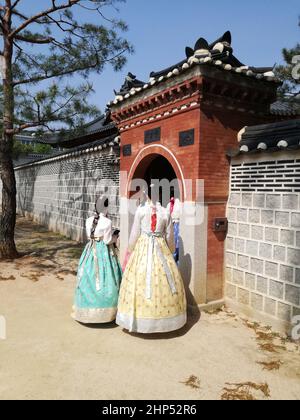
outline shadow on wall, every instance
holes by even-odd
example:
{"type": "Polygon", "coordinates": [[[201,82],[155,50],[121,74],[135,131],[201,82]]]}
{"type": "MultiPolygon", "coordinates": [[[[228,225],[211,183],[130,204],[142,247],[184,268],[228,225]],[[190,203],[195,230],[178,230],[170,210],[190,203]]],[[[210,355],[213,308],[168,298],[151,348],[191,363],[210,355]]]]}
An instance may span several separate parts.
{"type": "Polygon", "coordinates": [[[37,168],[34,167],[23,170],[21,176],[21,171],[17,171],[17,210],[20,215],[25,216],[27,213],[32,214],[34,210],[34,200],[35,186],[37,175],[37,168]]]}
{"type": "Polygon", "coordinates": [[[94,154],[76,159],[66,159],[54,162],[46,162],[40,165],[21,169],[16,171],[17,181],[17,205],[19,215],[32,217],[36,222],[46,226],[50,230],[60,233],[77,241],[82,242],[86,240],[85,229],[85,220],[94,214],[94,207],[96,200],[99,195],[105,194],[109,197],[112,204],[111,216],[114,226],[118,227],[118,184],[119,168],[111,166],[109,157],[115,158],[113,150],[111,156],[94,154]],[[114,179],[115,185],[111,184],[110,178],[114,179]]]}

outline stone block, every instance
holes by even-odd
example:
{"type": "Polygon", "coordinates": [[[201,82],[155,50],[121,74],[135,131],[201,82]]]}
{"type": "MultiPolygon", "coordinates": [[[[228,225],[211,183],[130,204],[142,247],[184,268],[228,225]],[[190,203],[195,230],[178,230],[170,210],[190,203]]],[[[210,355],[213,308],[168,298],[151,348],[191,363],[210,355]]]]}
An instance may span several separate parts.
{"type": "Polygon", "coordinates": [[[237,223],[235,223],[229,222],[228,227],[228,235],[233,236],[237,236],[238,231],[238,227],[237,223]]]}
{"type": "Polygon", "coordinates": [[[260,243],[259,251],[259,255],[261,258],[268,259],[272,259],[272,245],[271,245],[264,243],[260,243]]]}
{"type": "Polygon", "coordinates": [[[258,256],[259,243],[256,241],[247,241],[246,244],[246,253],[251,256],[258,256]]]}
{"type": "Polygon", "coordinates": [[[276,278],[276,279],[278,278],[279,270],[279,265],[276,263],[271,262],[267,261],[265,263],[265,275],[269,277],[276,278]]]}
{"type": "Polygon", "coordinates": [[[300,286],[300,268],[298,269],[297,267],[295,275],[295,280],[296,284],[299,284],[300,286]]]}
{"type": "Polygon", "coordinates": [[[242,255],[238,255],[237,262],[237,266],[241,269],[248,270],[249,268],[250,261],[249,257],[242,255]]]}
{"type": "Polygon", "coordinates": [[[261,276],[257,276],[257,281],[256,290],[261,293],[265,295],[269,294],[268,293],[268,284],[269,282],[267,278],[261,276]]]}
{"type": "Polygon", "coordinates": [[[277,243],[279,240],[279,229],[277,228],[266,227],[265,230],[265,240],[268,242],[272,242],[277,243]]]}
{"type": "Polygon", "coordinates": [[[226,255],[226,264],[229,266],[235,267],[236,265],[236,254],[231,252],[227,252],[226,255]]]}
{"type": "Polygon", "coordinates": [[[283,283],[271,280],[270,279],[269,286],[269,296],[274,297],[272,298],[283,299],[284,297],[284,285],[283,283]]]}
{"type": "Polygon", "coordinates": [[[253,207],[264,208],[266,204],[266,195],[264,194],[253,194],[253,207]]]}
{"type": "Polygon", "coordinates": [[[256,274],[260,274],[262,275],[264,271],[264,261],[259,259],[252,258],[251,261],[251,272],[256,274]]]}
{"type": "Polygon", "coordinates": [[[280,280],[286,282],[293,283],[294,281],[294,268],[289,266],[281,265],[280,268],[280,280]]]}
{"type": "Polygon", "coordinates": [[[256,276],[253,274],[249,273],[245,273],[245,287],[250,290],[256,290],[256,276]]]}
{"type": "Polygon", "coordinates": [[[226,249],[230,251],[234,251],[234,238],[231,237],[227,237],[226,242],[226,249]]]}
{"type": "Polygon", "coordinates": [[[278,310],[277,315],[279,319],[290,322],[291,320],[292,307],[289,305],[288,305],[278,302],[278,310]]]}
{"type": "Polygon", "coordinates": [[[290,248],[288,248],[287,253],[287,263],[290,264],[298,266],[300,266],[300,249],[290,248]]]}
{"type": "Polygon", "coordinates": [[[273,259],[276,261],[285,262],[286,260],[286,248],[281,246],[274,246],[274,255],[273,259]]]}
{"type": "Polygon", "coordinates": [[[274,223],[274,211],[272,210],[262,210],[261,213],[261,223],[264,225],[273,225],[274,223]]]}
{"type": "Polygon", "coordinates": [[[244,285],[244,277],[245,273],[242,271],[234,269],[233,272],[232,283],[242,286],[244,285]]]}
{"type": "Polygon", "coordinates": [[[291,224],[293,228],[300,228],[300,213],[292,213],[292,220],[291,224]]]}
{"type": "Polygon", "coordinates": [[[236,206],[236,207],[241,205],[241,194],[239,193],[231,193],[229,200],[229,201],[230,206],[236,206]]]}
{"type": "Polygon", "coordinates": [[[297,306],[300,306],[300,287],[294,286],[287,284],[285,286],[285,300],[288,302],[293,304],[297,306]]]}
{"type": "Polygon", "coordinates": [[[294,246],[295,240],[295,231],[293,230],[288,230],[282,229],[280,235],[280,242],[285,245],[287,245],[294,246]]]}
{"type": "Polygon", "coordinates": [[[239,252],[240,253],[244,253],[245,251],[245,240],[243,239],[236,238],[235,241],[235,251],[239,252]]]}
{"type": "Polygon", "coordinates": [[[254,209],[250,209],[249,212],[249,221],[250,223],[259,224],[260,222],[260,210],[254,209]]]}
{"type": "Polygon", "coordinates": [[[274,300],[266,297],[265,299],[264,306],[264,312],[273,316],[277,315],[276,314],[276,303],[278,303],[274,300]]]}
{"type": "Polygon", "coordinates": [[[239,224],[238,233],[239,236],[243,238],[250,238],[250,225],[246,224],[239,224]]]}
{"type": "Polygon", "coordinates": [[[290,225],[290,214],[287,212],[276,212],[275,215],[275,222],[276,226],[289,227],[290,225]]]}
{"type": "Polygon", "coordinates": [[[252,194],[244,193],[242,195],[242,206],[245,207],[251,208],[252,206],[252,202],[253,198],[252,194]]]}
{"type": "Polygon", "coordinates": [[[299,248],[300,248],[300,232],[296,232],[296,247],[299,248]]]}
{"type": "Polygon", "coordinates": [[[251,229],[251,238],[255,240],[263,240],[264,236],[264,228],[261,226],[252,226],[251,229]]]}
{"type": "Polygon", "coordinates": [[[241,208],[237,209],[237,220],[238,222],[247,223],[248,221],[248,210],[246,209],[239,209],[241,208]]]}
{"type": "Polygon", "coordinates": [[[281,195],[277,195],[269,194],[266,198],[266,207],[269,209],[281,209],[281,195]]]}
{"type": "Polygon", "coordinates": [[[297,194],[288,194],[283,196],[283,209],[292,210],[297,210],[299,207],[299,195],[297,194]]]}
{"type": "Polygon", "coordinates": [[[231,268],[226,268],[226,282],[232,282],[233,276],[233,269],[231,268]]]}
{"type": "Polygon", "coordinates": [[[256,310],[259,311],[263,311],[263,296],[262,296],[258,294],[252,293],[251,296],[251,307],[256,310]]]}
{"type": "Polygon", "coordinates": [[[226,286],[225,291],[226,289],[226,296],[231,299],[236,300],[237,298],[237,287],[235,285],[229,284],[227,282],[226,286]]]}
{"type": "Polygon", "coordinates": [[[228,207],[227,213],[228,221],[231,222],[236,222],[237,220],[237,210],[236,208],[230,207],[229,209],[228,207]]]}
{"type": "Polygon", "coordinates": [[[250,292],[244,289],[238,288],[238,302],[245,305],[249,305],[250,301],[250,292]]]}

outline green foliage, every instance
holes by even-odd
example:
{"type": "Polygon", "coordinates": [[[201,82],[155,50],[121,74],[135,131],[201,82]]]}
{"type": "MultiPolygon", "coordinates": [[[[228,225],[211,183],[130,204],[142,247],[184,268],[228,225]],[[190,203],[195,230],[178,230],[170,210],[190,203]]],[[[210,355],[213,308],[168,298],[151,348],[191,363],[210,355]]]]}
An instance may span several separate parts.
{"type": "MultiPolygon", "coordinates": [[[[63,0],[50,2],[43,11],[44,1],[36,8],[41,10],[37,15],[31,17],[31,11],[27,11],[26,0],[20,0],[12,10],[12,24],[11,35],[14,40],[14,49],[12,70],[13,74],[13,84],[15,100],[14,105],[14,114],[15,132],[34,127],[38,129],[39,133],[60,130],[64,132],[81,128],[87,120],[99,115],[99,111],[96,107],[89,104],[88,98],[93,89],[92,84],[88,82],[88,78],[91,73],[101,74],[106,65],[111,65],[115,71],[121,70],[126,62],[126,55],[133,52],[133,48],[126,39],[120,35],[128,29],[126,23],[121,20],[108,18],[104,13],[110,10],[116,11],[115,5],[122,0],[63,0]],[[79,76],[82,80],[74,84],[73,75],[79,76]],[[90,18],[96,16],[99,23],[95,24],[90,18]]],[[[0,9],[0,18],[4,17],[4,11],[0,9]]],[[[4,102],[0,91],[0,104],[4,102]]]]}
{"type": "Polygon", "coordinates": [[[13,147],[13,149],[12,154],[14,159],[18,159],[20,156],[27,155],[31,153],[33,153],[33,146],[31,145],[26,145],[21,143],[17,141],[15,141],[13,147]]]}
{"type": "MultiPolygon", "coordinates": [[[[295,57],[299,55],[299,64],[300,62],[300,45],[299,43],[293,48],[284,48],[282,52],[285,64],[284,65],[280,65],[276,67],[276,74],[283,83],[282,87],[279,89],[279,93],[280,97],[286,100],[291,99],[295,99],[300,93],[300,78],[295,78],[293,74],[293,69],[295,73],[296,66],[295,57]]],[[[300,17],[299,19],[299,28],[300,26],[300,17]]]]}
{"type": "Polygon", "coordinates": [[[46,144],[42,144],[36,143],[33,148],[33,153],[40,154],[50,154],[52,150],[52,147],[50,145],[46,144]]]}
{"type": "Polygon", "coordinates": [[[46,144],[39,144],[37,143],[33,145],[29,144],[23,144],[19,141],[15,141],[13,146],[13,150],[12,154],[14,159],[17,159],[21,156],[25,156],[32,153],[37,154],[41,154],[43,155],[50,154],[52,150],[51,146],[46,144]]]}

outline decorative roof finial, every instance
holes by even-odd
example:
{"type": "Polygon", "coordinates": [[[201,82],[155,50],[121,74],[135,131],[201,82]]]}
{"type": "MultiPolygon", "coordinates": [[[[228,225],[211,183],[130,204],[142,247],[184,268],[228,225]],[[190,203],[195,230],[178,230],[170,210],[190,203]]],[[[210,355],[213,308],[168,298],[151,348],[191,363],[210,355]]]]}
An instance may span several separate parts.
{"type": "Polygon", "coordinates": [[[129,72],[127,76],[125,77],[125,81],[121,88],[119,92],[118,92],[114,90],[115,95],[122,95],[122,96],[130,92],[131,89],[136,88],[143,87],[145,83],[137,79],[135,75],[130,72],[129,72]]]}

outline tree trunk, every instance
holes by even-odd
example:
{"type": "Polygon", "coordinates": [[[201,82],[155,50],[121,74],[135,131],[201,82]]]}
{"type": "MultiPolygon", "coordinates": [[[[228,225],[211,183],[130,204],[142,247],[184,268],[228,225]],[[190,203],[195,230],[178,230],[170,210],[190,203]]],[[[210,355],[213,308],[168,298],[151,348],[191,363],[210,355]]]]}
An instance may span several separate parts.
{"type": "Polygon", "coordinates": [[[3,99],[4,103],[3,124],[3,133],[0,142],[0,169],[2,185],[2,212],[0,215],[0,259],[15,259],[18,255],[14,239],[14,235],[16,220],[16,184],[12,158],[13,138],[14,102],[14,95],[12,69],[13,41],[8,36],[11,29],[11,22],[10,1],[6,0],[7,7],[6,12],[3,18],[4,60],[3,99]]]}
{"type": "Polygon", "coordinates": [[[9,155],[6,157],[1,157],[1,170],[2,192],[2,213],[0,217],[0,259],[15,259],[18,255],[15,244],[14,237],[14,233],[16,221],[16,187],[15,176],[11,157],[9,155]]]}

